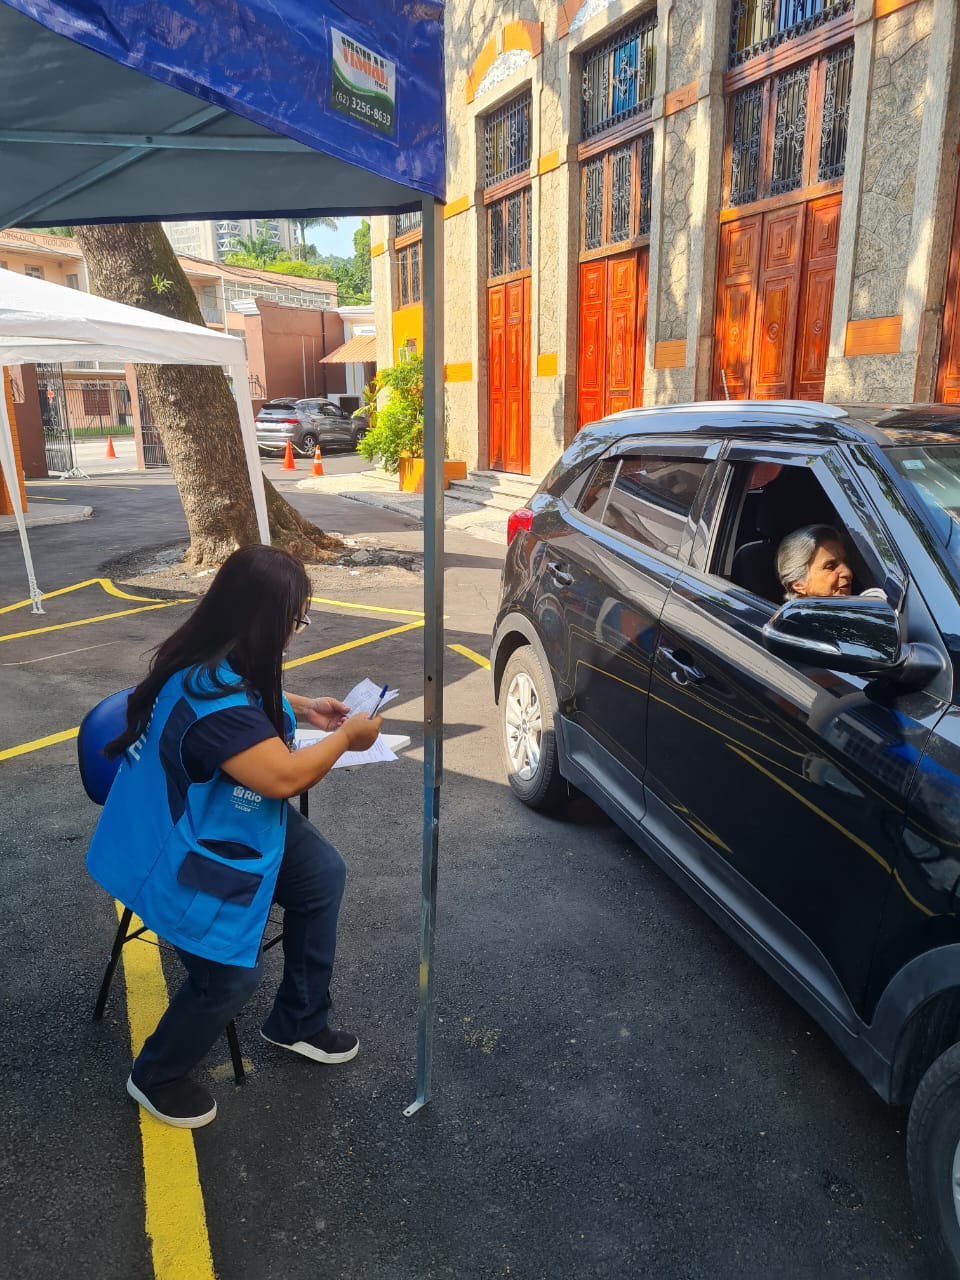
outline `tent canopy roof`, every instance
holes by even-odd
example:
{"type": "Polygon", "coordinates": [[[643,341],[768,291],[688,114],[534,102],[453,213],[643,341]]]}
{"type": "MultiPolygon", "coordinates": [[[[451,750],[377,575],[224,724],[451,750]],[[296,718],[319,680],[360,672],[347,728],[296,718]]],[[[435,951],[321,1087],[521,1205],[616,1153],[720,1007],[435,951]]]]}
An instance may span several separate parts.
{"type": "Polygon", "coordinates": [[[169,0],[164,4],[130,4],[128,0],[0,0],[0,146],[3,156],[0,225],[51,225],[104,221],[390,212],[417,206],[424,194],[443,199],[445,162],[441,0],[375,0],[349,9],[333,0],[169,0]],[[344,99],[344,75],[353,79],[344,99]]]}
{"type": "Polygon", "coordinates": [[[20,363],[118,359],[124,362],[178,364],[241,365],[245,360],[243,341],[238,338],[6,270],[0,270],[0,366],[20,363]]]}

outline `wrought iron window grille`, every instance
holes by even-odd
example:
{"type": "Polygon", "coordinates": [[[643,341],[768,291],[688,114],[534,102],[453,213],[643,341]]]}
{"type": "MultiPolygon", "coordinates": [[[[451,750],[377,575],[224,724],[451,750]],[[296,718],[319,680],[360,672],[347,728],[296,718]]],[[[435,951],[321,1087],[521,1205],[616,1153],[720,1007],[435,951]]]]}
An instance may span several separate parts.
{"type": "Polygon", "coordinates": [[[406,213],[395,215],[394,222],[394,233],[395,239],[399,237],[422,227],[422,211],[415,211],[406,213]]]}
{"type": "Polygon", "coordinates": [[[657,18],[655,9],[643,19],[585,56],[581,81],[582,117],[582,138],[588,139],[648,109],[652,103],[656,80],[655,38],[657,18]]]}
{"type": "Polygon", "coordinates": [[[853,44],[849,43],[831,52],[826,60],[824,93],[818,165],[818,181],[824,181],[841,177],[844,173],[849,115],[853,59],[853,44]]]}
{"type": "Polygon", "coordinates": [[[759,165],[763,91],[763,83],[756,83],[745,88],[736,95],[733,102],[733,123],[729,204],[736,205],[749,202],[757,199],[759,180],[759,165]]]}
{"type": "Polygon", "coordinates": [[[484,187],[488,188],[525,172],[530,167],[530,129],[531,97],[529,93],[506,104],[487,117],[484,123],[484,187]]]}
{"type": "Polygon", "coordinates": [[[773,195],[785,193],[799,188],[803,183],[803,166],[805,146],[810,65],[806,64],[778,76],[775,81],[776,107],[774,122],[772,169],[770,190],[773,195]]]}
{"type": "Polygon", "coordinates": [[[853,9],[855,0],[732,0],[729,66],[733,68],[758,55],[769,52],[787,41],[794,39],[820,27],[853,9]]]}
{"type": "Polygon", "coordinates": [[[492,279],[511,274],[530,268],[532,261],[532,212],[529,188],[524,188],[490,204],[488,208],[488,276],[492,279]]]}

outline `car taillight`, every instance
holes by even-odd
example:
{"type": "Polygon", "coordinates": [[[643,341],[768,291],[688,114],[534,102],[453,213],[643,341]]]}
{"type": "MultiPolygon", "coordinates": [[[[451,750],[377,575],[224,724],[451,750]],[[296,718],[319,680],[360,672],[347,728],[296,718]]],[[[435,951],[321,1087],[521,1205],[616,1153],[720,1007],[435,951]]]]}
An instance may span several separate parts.
{"type": "Polygon", "coordinates": [[[515,511],[509,516],[507,526],[507,545],[509,546],[519,531],[530,531],[533,519],[533,513],[531,509],[524,507],[515,511]]]}
{"type": "Polygon", "coordinates": [[[283,425],[299,425],[299,419],[293,418],[286,418],[288,419],[272,420],[276,423],[283,425]]]}

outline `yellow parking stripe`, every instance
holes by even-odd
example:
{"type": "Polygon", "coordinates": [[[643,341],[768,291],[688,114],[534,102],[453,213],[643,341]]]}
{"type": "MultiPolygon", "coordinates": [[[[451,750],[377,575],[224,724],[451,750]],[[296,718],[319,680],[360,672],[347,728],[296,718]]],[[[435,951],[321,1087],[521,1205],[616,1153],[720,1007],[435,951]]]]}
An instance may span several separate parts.
{"type": "Polygon", "coordinates": [[[450,644],[448,648],[469,659],[478,665],[488,670],[490,669],[490,661],[486,658],[465,646],[457,644],[450,644]]]}
{"type": "Polygon", "coordinates": [[[182,604],[193,603],[193,598],[187,598],[147,605],[136,608],[116,612],[28,630],[0,636],[0,643],[23,638],[96,623],[137,614],[148,611],[153,611],[182,604]]]}
{"type": "MultiPolygon", "coordinates": [[[[43,600],[49,599],[83,589],[89,586],[99,586],[108,594],[117,598],[135,601],[156,602],[158,598],[131,594],[123,591],[114,584],[111,580],[103,578],[94,578],[41,594],[43,600]]],[[[0,608],[0,614],[17,610],[31,605],[32,600],[28,598],[0,608]]]]}
{"type": "Polygon", "coordinates": [[[6,760],[33,752],[63,742],[71,740],[77,737],[80,726],[76,727],[8,748],[0,751],[0,761],[6,760]]]}
{"type": "Polygon", "coordinates": [[[310,598],[311,604],[326,605],[348,609],[422,618],[424,615],[423,611],[411,610],[368,604],[362,604],[341,601],[312,596],[310,598]]]}
{"type": "MultiPolygon", "coordinates": [[[[145,1193],[145,1225],[151,1248],[155,1280],[215,1280],[202,1192],[192,1131],[165,1125],[138,1106],[140,1125],[145,1193]]],[[[123,958],[132,1055],[136,1058],[146,1037],[153,1032],[169,1001],[158,948],[138,941],[124,947],[123,958]]],[[[148,932],[141,941],[156,942],[156,936],[148,932]]],[[[140,928],[141,922],[133,917],[131,929],[140,928]]],[[[124,908],[117,904],[118,916],[124,908]]]]}
{"type": "Polygon", "coordinates": [[[314,662],[386,638],[423,627],[425,622],[421,620],[377,633],[289,661],[283,664],[283,669],[287,670],[314,662]]]}

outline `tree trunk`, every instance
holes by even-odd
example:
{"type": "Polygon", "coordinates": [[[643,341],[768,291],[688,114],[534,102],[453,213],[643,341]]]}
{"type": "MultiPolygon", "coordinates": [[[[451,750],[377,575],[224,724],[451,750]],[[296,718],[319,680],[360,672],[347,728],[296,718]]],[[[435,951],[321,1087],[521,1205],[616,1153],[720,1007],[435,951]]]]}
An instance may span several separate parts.
{"type": "MultiPolygon", "coordinates": [[[[187,558],[195,566],[219,564],[237,547],[260,540],[236,405],[225,374],[217,366],[136,365],[137,378],[159,431],[187,519],[191,542],[187,558]]],[[[87,263],[93,288],[103,297],[194,324],[203,325],[199,304],[159,222],[76,226],[75,233],[87,263]]],[[[326,560],[343,545],[307,521],[265,481],[272,542],[306,559],[326,560]]],[[[236,394],[247,395],[247,387],[240,387],[236,394]]]]}

